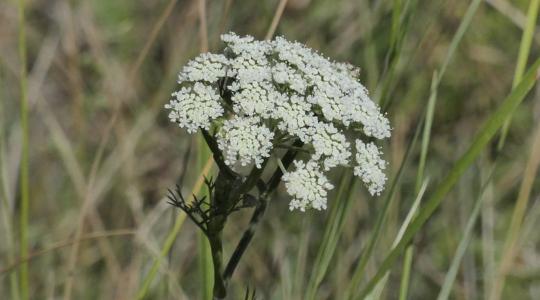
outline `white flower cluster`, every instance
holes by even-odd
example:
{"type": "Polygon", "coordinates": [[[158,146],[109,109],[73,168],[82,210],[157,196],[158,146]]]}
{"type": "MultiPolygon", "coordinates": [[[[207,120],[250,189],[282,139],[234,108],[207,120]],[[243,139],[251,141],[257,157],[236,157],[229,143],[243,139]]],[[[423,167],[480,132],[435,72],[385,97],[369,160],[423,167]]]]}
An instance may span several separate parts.
{"type": "Polygon", "coordinates": [[[257,168],[260,168],[264,158],[269,157],[272,149],[272,140],[275,134],[263,125],[260,125],[261,121],[256,117],[241,117],[235,116],[230,120],[226,120],[218,135],[218,146],[223,153],[225,158],[225,163],[229,165],[234,165],[238,160],[242,167],[254,162],[257,168]]]}
{"type": "Polygon", "coordinates": [[[296,160],[294,171],[287,172],[283,177],[288,193],[293,197],[289,208],[304,210],[310,208],[325,209],[327,194],[333,187],[324,173],[335,167],[353,165],[355,175],[361,178],[371,194],[380,194],[384,188],[386,177],[383,171],[386,165],[377,146],[356,139],[355,148],[351,149],[350,137],[361,135],[378,139],[389,138],[391,130],[388,119],[382,114],[378,106],[369,98],[367,90],[358,80],[358,70],[351,65],[333,62],[301,44],[278,37],[272,41],[257,41],[252,36],[240,37],[232,32],[221,37],[226,46],[223,54],[204,53],[189,62],[179,74],[180,89],[166,107],[169,111],[169,119],[192,133],[199,129],[215,129],[218,145],[223,154],[226,164],[234,168],[239,164],[243,166],[253,164],[259,168],[277,146],[289,146],[291,140],[299,139],[312,154],[304,161],[296,160]]]}
{"type": "Polygon", "coordinates": [[[200,128],[208,129],[212,121],[223,115],[224,110],[220,102],[220,97],[216,90],[212,87],[199,82],[195,82],[194,86],[184,87],[172,94],[173,98],[169,103],[165,105],[165,108],[170,110],[169,117],[170,121],[178,123],[180,127],[186,128],[189,133],[194,133],[200,128]]]}
{"type": "Polygon", "coordinates": [[[308,208],[314,208],[319,210],[326,209],[327,205],[326,203],[327,191],[333,189],[333,186],[322,172],[316,161],[311,160],[306,163],[302,161],[295,161],[296,170],[292,172],[288,172],[283,176],[288,192],[293,198],[289,205],[290,210],[298,209],[304,211],[308,208]]]}
{"type": "Polygon", "coordinates": [[[365,143],[360,140],[356,140],[356,158],[357,164],[354,168],[354,175],[360,177],[368,189],[371,194],[379,194],[384,189],[384,185],[386,181],[386,176],[383,171],[386,166],[386,162],[381,157],[381,153],[376,145],[372,143],[365,143]]]}

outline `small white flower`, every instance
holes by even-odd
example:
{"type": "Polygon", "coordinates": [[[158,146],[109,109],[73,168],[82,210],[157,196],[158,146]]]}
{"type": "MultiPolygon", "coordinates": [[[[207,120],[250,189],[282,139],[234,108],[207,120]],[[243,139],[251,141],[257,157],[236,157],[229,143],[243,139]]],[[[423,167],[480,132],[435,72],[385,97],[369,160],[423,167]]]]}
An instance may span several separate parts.
{"type": "Polygon", "coordinates": [[[220,149],[223,152],[226,164],[233,167],[238,162],[243,166],[253,163],[259,168],[264,159],[270,156],[270,152],[272,149],[272,141],[274,134],[266,126],[262,125],[258,117],[236,117],[230,120],[226,120],[218,135],[217,143],[220,149]]]}
{"type": "Polygon", "coordinates": [[[356,140],[356,160],[357,164],[354,169],[354,174],[359,177],[360,177],[372,195],[378,195],[383,191],[385,183],[387,179],[383,171],[386,167],[386,162],[381,157],[382,154],[379,150],[377,146],[372,143],[365,143],[360,140],[356,140]]]}
{"type": "Polygon", "coordinates": [[[327,205],[327,192],[335,187],[330,183],[325,175],[319,169],[317,162],[311,161],[305,163],[301,161],[295,161],[295,171],[284,173],[283,180],[288,192],[293,198],[289,205],[289,210],[299,209],[300,211],[304,211],[309,208],[313,208],[319,210],[326,209],[327,205]]]}
{"type": "Polygon", "coordinates": [[[220,102],[220,98],[216,90],[212,87],[196,81],[193,87],[184,87],[172,94],[173,98],[169,103],[165,105],[165,108],[170,110],[169,116],[170,122],[178,123],[179,127],[185,128],[190,133],[196,132],[200,127],[208,130],[210,125],[213,120],[223,115],[224,110],[220,102]]]}

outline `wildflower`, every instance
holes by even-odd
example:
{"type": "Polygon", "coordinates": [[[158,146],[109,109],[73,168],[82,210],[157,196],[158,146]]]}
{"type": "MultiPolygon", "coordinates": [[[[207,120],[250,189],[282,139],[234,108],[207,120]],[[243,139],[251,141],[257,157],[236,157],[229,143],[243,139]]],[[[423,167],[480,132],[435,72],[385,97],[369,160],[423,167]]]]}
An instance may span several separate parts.
{"type": "Polygon", "coordinates": [[[291,42],[279,36],[272,41],[258,41],[250,36],[241,37],[231,32],[220,36],[226,47],[222,54],[203,53],[188,63],[179,74],[180,89],[166,107],[169,111],[169,119],[193,134],[199,129],[212,130],[225,164],[233,170],[238,166],[251,166],[262,168],[266,160],[278,149],[291,147],[293,141],[302,141],[304,150],[309,153],[304,160],[294,160],[294,171],[286,171],[282,179],[291,197],[290,208],[304,211],[309,208],[326,209],[327,192],[333,187],[324,173],[336,167],[353,165],[355,175],[360,178],[371,194],[380,194],[384,188],[386,177],[384,171],[386,164],[379,149],[373,144],[357,139],[353,148],[349,137],[358,138],[359,131],[364,136],[380,139],[388,138],[391,133],[389,121],[374,102],[369,98],[368,91],[358,80],[359,70],[352,65],[333,61],[297,42],[291,42]]]}

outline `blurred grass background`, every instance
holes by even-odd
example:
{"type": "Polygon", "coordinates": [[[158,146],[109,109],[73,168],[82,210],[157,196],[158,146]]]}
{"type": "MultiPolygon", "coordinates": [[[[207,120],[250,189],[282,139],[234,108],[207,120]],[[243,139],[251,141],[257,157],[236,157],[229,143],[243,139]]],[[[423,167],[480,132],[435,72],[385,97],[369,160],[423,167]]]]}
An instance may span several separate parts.
{"type": "MultiPolygon", "coordinates": [[[[411,149],[393,194],[375,198],[337,172],[328,212],[290,213],[283,189],[273,198],[264,220],[231,282],[229,299],[242,299],[246,288],[255,289],[259,299],[346,299],[353,277],[363,283],[373,276],[391,247],[424,182],[428,195],[472,142],[475,133],[512,89],[522,36],[537,7],[525,0],[447,1],[383,0],[307,0],[269,1],[226,0],[220,1],[182,0],[27,0],[25,5],[26,69],[20,55],[19,1],[2,0],[0,10],[0,298],[62,299],[133,299],[141,289],[179,213],[165,203],[166,190],[179,182],[188,194],[195,184],[207,156],[198,139],[170,124],[162,107],[175,87],[176,75],[182,65],[207,47],[211,51],[220,51],[219,33],[230,31],[265,38],[275,18],[275,33],[307,44],[332,58],[353,63],[362,69],[361,77],[375,99],[385,108],[394,128],[392,138],[384,146],[389,164],[388,174],[392,181],[404,160],[407,149],[422,121],[435,83],[436,98],[432,100],[432,126],[411,149]],[[24,124],[21,120],[21,79],[27,77],[28,109],[29,173],[28,248],[23,239],[20,168],[24,163],[24,124]],[[479,3],[452,55],[447,55],[466,12],[475,1],[479,3]],[[360,275],[353,275],[375,229],[377,239],[360,275]],[[20,272],[28,261],[28,289],[20,272]],[[337,195],[341,179],[345,195],[337,195]]],[[[515,112],[503,148],[499,152],[496,139],[485,149],[413,240],[410,258],[410,283],[404,296],[404,256],[392,268],[385,287],[376,299],[435,299],[440,292],[453,260],[459,258],[450,299],[540,299],[539,181],[535,174],[540,157],[538,119],[540,111],[538,92],[534,91],[515,112]],[[505,285],[496,293],[502,261],[505,285]]],[[[157,269],[156,276],[148,285],[146,299],[208,299],[206,248],[194,225],[187,220],[157,269]]],[[[250,216],[246,211],[227,224],[225,254],[230,254],[250,216]]],[[[538,58],[540,36],[533,29],[529,57],[538,58]]]]}

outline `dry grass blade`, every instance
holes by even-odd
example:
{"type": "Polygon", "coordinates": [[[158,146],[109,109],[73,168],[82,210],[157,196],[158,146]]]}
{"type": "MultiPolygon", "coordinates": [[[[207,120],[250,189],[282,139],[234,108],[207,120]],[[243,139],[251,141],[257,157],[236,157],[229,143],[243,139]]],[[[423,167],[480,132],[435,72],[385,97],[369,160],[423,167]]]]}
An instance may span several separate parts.
{"type": "Polygon", "coordinates": [[[280,1],[276,10],[270,26],[265,37],[266,40],[271,40],[274,35],[278,25],[280,21],[286,6],[288,0],[280,0],[280,1]]]}
{"type": "MultiPolygon", "coordinates": [[[[91,196],[99,166],[107,143],[110,137],[114,126],[120,114],[121,101],[116,101],[112,116],[105,129],[103,137],[101,138],[97,152],[92,163],[90,174],[88,180],[86,196],[83,201],[76,233],[76,240],[82,236],[84,223],[87,213],[91,208],[92,197],[91,196]]],[[[177,0],[171,0],[158,20],[153,27],[152,32],[139,55],[129,75],[130,82],[133,82],[135,76],[138,72],[142,63],[147,56],[150,48],[171,12],[177,0]]],[[[70,253],[68,265],[68,277],[64,289],[64,299],[71,299],[71,295],[74,281],[73,272],[76,265],[79,248],[79,243],[74,243],[70,253]]]]}
{"type": "Polygon", "coordinates": [[[201,47],[200,45],[201,51],[203,53],[208,52],[209,48],[208,43],[208,33],[206,17],[206,0],[198,0],[198,10],[200,26],[199,34],[201,47]]]}
{"type": "Polygon", "coordinates": [[[521,183],[509,228],[506,236],[500,263],[497,271],[495,277],[494,285],[491,291],[490,299],[496,300],[501,298],[505,283],[505,279],[508,273],[511,269],[513,260],[517,251],[517,244],[532,189],[540,163],[540,125],[537,125],[533,136],[534,138],[532,145],[530,154],[527,161],[523,175],[523,179],[521,183]]]}
{"type": "Polygon", "coordinates": [[[75,243],[79,243],[85,241],[120,236],[131,236],[136,234],[136,231],[131,229],[126,229],[122,230],[118,230],[103,232],[97,232],[84,235],[80,238],[78,240],[72,239],[56,243],[41,250],[35,251],[30,253],[25,257],[18,258],[15,262],[11,264],[0,269],[0,275],[7,273],[24,263],[26,263],[43,255],[60,249],[66,247],[75,243]]]}
{"type": "Polygon", "coordinates": [[[487,179],[487,183],[482,188],[477,198],[470,216],[467,221],[464,232],[461,238],[449,269],[445,276],[445,280],[437,298],[437,300],[446,300],[449,296],[453,285],[456,278],[459,267],[465,254],[465,252],[472,238],[474,226],[480,213],[485,196],[485,192],[489,189],[489,185],[491,185],[491,178],[496,165],[494,165],[487,179]]]}

